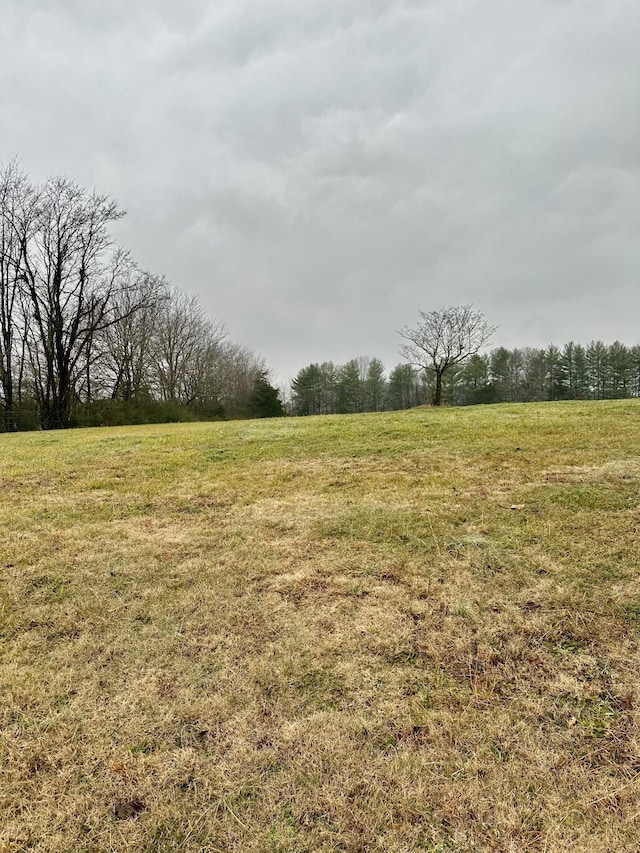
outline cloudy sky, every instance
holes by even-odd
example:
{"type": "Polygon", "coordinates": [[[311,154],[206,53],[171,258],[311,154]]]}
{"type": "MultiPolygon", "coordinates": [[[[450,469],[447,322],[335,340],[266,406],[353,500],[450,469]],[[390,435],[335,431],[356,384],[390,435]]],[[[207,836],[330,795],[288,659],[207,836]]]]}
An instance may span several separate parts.
{"type": "Polygon", "coordinates": [[[164,274],[184,291],[200,295],[205,310],[226,324],[231,337],[263,355],[277,380],[286,380],[311,361],[343,361],[359,355],[379,356],[389,368],[399,362],[397,327],[415,322],[418,310],[471,302],[499,327],[494,344],[533,346],[595,339],[640,342],[640,2],[631,0],[172,0],[2,0],[0,24],[0,161],[17,156],[34,180],[61,173],[115,197],[128,213],[115,234],[144,268],[164,274]]]}

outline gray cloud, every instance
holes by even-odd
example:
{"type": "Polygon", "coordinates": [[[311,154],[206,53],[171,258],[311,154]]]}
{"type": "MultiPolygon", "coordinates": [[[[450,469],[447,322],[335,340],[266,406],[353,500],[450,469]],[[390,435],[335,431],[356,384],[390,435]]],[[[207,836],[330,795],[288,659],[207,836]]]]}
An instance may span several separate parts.
{"type": "Polygon", "coordinates": [[[2,159],[18,154],[34,177],[63,172],[115,196],[129,212],[117,234],[144,266],[165,273],[181,288],[201,295],[205,308],[228,325],[232,335],[262,352],[278,375],[287,377],[312,360],[342,360],[360,354],[379,355],[390,367],[399,360],[396,327],[414,320],[419,309],[471,301],[501,327],[495,341],[512,346],[594,338],[638,340],[640,188],[639,52],[640,10],[635,0],[527,3],[523,0],[437,1],[368,0],[346,4],[337,0],[154,3],[5,0],[0,40],[2,159]]]}

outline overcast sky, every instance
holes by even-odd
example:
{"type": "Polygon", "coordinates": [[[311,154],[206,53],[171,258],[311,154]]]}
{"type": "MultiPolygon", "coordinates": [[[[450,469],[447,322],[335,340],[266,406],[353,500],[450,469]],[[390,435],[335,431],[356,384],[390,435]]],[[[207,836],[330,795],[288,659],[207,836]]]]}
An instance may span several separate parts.
{"type": "Polygon", "coordinates": [[[277,380],[286,380],[310,362],[376,355],[390,368],[400,361],[397,327],[415,323],[418,311],[470,302],[498,326],[494,345],[533,346],[595,339],[640,342],[640,2],[633,0],[220,0],[2,0],[0,24],[0,161],[17,156],[34,180],[62,173],[115,198],[127,212],[115,235],[144,268],[166,275],[178,288],[200,296],[206,312],[225,323],[232,338],[262,354],[277,380]]]}

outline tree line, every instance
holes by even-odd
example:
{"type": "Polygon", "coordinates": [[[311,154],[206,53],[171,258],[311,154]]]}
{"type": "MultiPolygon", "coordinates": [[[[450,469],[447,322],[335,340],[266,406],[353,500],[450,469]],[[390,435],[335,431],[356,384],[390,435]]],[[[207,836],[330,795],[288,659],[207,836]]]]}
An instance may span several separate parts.
{"type": "MultiPolygon", "coordinates": [[[[271,417],[285,414],[278,391],[271,386],[264,360],[247,347],[228,340],[224,326],[205,315],[197,298],[181,292],[161,275],[144,270],[111,238],[110,227],[124,215],[115,201],[59,176],[35,185],[15,161],[0,170],[0,430],[214,418],[271,417]]],[[[359,357],[338,366],[331,361],[304,366],[292,381],[288,410],[295,415],[365,412],[409,408],[427,403],[456,405],[572,399],[604,399],[640,396],[640,347],[594,341],[585,346],[571,342],[562,347],[497,349],[481,354],[494,331],[481,313],[467,305],[420,313],[418,325],[398,330],[404,342],[399,351],[406,360],[388,374],[379,358],[359,357]]]]}
{"type": "Polygon", "coordinates": [[[224,325],[205,316],[197,298],[182,293],[161,275],[142,270],[126,251],[114,244],[109,228],[124,215],[115,201],[59,176],[35,185],[15,161],[0,170],[0,429],[63,428],[73,425],[216,417],[240,417],[282,413],[277,392],[270,386],[264,361],[247,347],[228,340],[224,325]]]}
{"type": "Polygon", "coordinates": [[[571,400],[598,400],[640,397],[640,344],[628,346],[618,340],[609,345],[597,339],[586,345],[569,342],[560,347],[553,345],[544,348],[497,348],[486,354],[477,354],[471,357],[462,369],[449,377],[447,392],[451,403],[459,405],[499,402],[525,402],[571,400]]]}
{"type": "MultiPolygon", "coordinates": [[[[599,340],[585,345],[569,342],[560,348],[554,345],[543,348],[496,348],[485,354],[475,353],[462,364],[453,366],[441,375],[441,399],[443,403],[458,406],[506,402],[536,402],[578,399],[595,400],[640,397],[640,345],[628,346],[618,341],[608,345],[599,340]]],[[[380,359],[361,357],[339,366],[329,362],[310,365],[300,370],[292,382],[290,406],[292,414],[301,415],[407,409],[421,405],[433,404],[437,390],[437,375],[433,372],[404,363],[397,364],[388,375],[380,359]]]]}
{"type": "Polygon", "coordinates": [[[295,415],[343,414],[410,408],[427,402],[430,398],[430,390],[426,377],[418,373],[408,364],[399,364],[387,378],[383,363],[377,358],[359,357],[340,365],[329,362],[311,364],[301,369],[292,382],[289,409],[295,415]]]}

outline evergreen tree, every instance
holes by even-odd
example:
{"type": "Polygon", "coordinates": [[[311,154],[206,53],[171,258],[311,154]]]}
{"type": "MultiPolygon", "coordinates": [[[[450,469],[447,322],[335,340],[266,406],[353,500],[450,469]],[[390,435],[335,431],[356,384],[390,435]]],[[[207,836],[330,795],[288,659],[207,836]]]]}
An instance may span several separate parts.
{"type": "Polygon", "coordinates": [[[338,412],[338,387],[339,369],[334,363],[329,361],[321,364],[319,368],[319,384],[318,413],[323,414],[332,414],[338,412]]]}
{"type": "Polygon", "coordinates": [[[470,405],[496,402],[497,396],[496,390],[489,379],[489,357],[475,354],[459,373],[452,402],[457,405],[470,405]]]}
{"type": "Polygon", "coordinates": [[[262,418],[281,417],[285,414],[278,390],[269,383],[265,372],[261,372],[258,377],[254,380],[253,387],[248,401],[249,411],[252,417],[257,418],[262,418]]]}
{"type": "Polygon", "coordinates": [[[390,374],[387,395],[388,407],[393,410],[398,410],[407,409],[419,405],[422,401],[419,390],[420,386],[415,370],[408,364],[398,364],[390,374]]]}
{"type": "Polygon", "coordinates": [[[293,410],[296,415],[314,415],[319,413],[319,404],[321,392],[321,374],[319,365],[314,363],[305,367],[300,370],[292,382],[292,400],[293,410]]]}
{"type": "Polygon", "coordinates": [[[495,390],[496,398],[497,402],[503,402],[513,400],[510,376],[510,359],[511,353],[504,347],[499,347],[491,352],[489,363],[489,379],[495,390]]]}
{"type": "Polygon", "coordinates": [[[577,386],[576,363],[576,345],[571,341],[564,345],[561,355],[561,362],[566,384],[565,392],[568,399],[576,399],[578,395],[577,386]]]}
{"type": "Polygon", "coordinates": [[[561,352],[556,345],[550,345],[545,352],[547,367],[547,386],[546,399],[551,401],[565,399],[567,395],[566,376],[565,368],[561,352]]]}
{"type": "Polygon", "coordinates": [[[629,396],[632,382],[632,361],[630,349],[619,341],[616,341],[610,346],[608,356],[609,377],[608,386],[608,396],[615,398],[625,398],[629,396]]]}
{"type": "Polygon", "coordinates": [[[367,369],[365,381],[365,407],[367,411],[380,411],[384,408],[386,387],[384,366],[380,360],[376,358],[372,358],[369,362],[367,369]]]}
{"type": "Polygon", "coordinates": [[[364,411],[364,384],[361,378],[359,365],[357,359],[352,359],[340,368],[338,372],[338,411],[341,413],[354,413],[364,411]]]}
{"type": "Polygon", "coordinates": [[[337,369],[331,361],[320,364],[314,363],[300,370],[292,382],[292,406],[294,414],[303,415],[329,414],[337,411],[337,369]]]}
{"type": "Polygon", "coordinates": [[[630,371],[630,395],[636,397],[640,397],[640,345],[635,345],[629,349],[630,371]]]}
{"type": "Polygon", "coordinates": [[[587,347],[585,352],[586,356],[587,370],[589,386],[589,396],[593,399],[603,399],[606,397],[608,381],[608,349],[602,341],[592,341],[587,347]]]}
{"type": "Polygon", "coordinates": [[[577,399],[589,399],[589,382],[586,352],[584,346],[576,343],[574,351],[574,379],[575,395],[577,399]]]}

